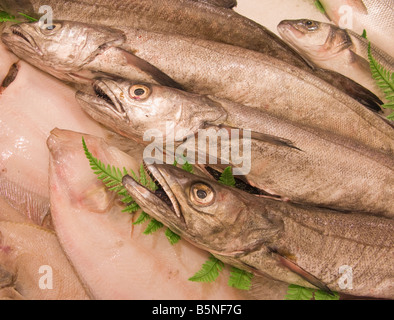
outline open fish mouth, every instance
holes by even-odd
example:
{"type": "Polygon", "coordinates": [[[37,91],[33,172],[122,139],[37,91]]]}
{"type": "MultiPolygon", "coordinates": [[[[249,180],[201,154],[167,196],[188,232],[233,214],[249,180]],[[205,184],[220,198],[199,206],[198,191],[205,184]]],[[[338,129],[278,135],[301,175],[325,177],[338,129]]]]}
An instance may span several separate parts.
{"type": "Polygon", "coordinates": [[[113,109],[117,112],[124,115],[126,113],[121,103],[116,96],[106,84],[104,81],[96,80],[93,85],[93,89],[97,98],[101,100],[105,105],[113,109]]]}
{"type": "Polygon", "coordinates": [[[170,187],[158,169],[153,165],[147,165],[144,160],[144,168],[147,173],[150,177],[156,184],[157,190],[151,192],[160,199],[175,213],[178,218],[181,218],[181,212],[179,204],[175,196],[170,187]]]}
{"type": "MultiPolygon", "coordinates": [[[[157,168],[153,165],[147,165],[144,160],[144,168],[146,172],[152,180],[156,184],[156,188],[152,190],[145,186],[140,183],[129,176],[125,176],[123,179],[123,185],[128,189],[132,196],[140,196],[145,199],[148,203],[147,205],[159,204],[159,206],[165,208],[165,212],[172,212],[178,219],[182,219],[182,214],[180,208],[180,206],[175,195],[168,184],[163,176],[157,168]]],[[[167,218],[168,213],[160,214],[163,218],[167,218]]]]}
{"type": "Polygon", "coordinates": [[[10,27],[10,32],[26,43],[29,44],[30,47],[34,49],[41,55],[42,55],[42,52],[41,51],[34,40],[32,36],[31,36],[24,30],[18,25],[14,25],[10,27]]]}

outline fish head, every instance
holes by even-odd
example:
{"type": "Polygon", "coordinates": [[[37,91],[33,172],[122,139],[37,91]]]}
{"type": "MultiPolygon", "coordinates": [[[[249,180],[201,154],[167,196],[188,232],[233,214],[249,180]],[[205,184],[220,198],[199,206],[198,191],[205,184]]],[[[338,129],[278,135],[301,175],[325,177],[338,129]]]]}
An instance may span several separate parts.
{"type": "MultiPolygon", "coordinates": [[[[41,22],[36,22],[24,23],[13,25],[6,29],[2,35],[2,40],[16,55],[41,69],[42,69],[61,78],[60,74],[68,74],[79,71],[85,65],[94,60],[96,56],[100,54],[110,47],[122,45],[125,40],[125,35],[121,31],[102,26],[95,26],[72,21],[54,21],[50,24],[45,24],[41,22]]],[[[66,76],[65,80],[69,80],[66,76]]]]}
{"type": "Polygon", "coordinates": [[[190,135],[194,135],[199,129],[204,127],[206,123],[220,122],[227,117],[227,114],[219,103],[212,100],[207,97],[164,86],[138,82],[122,79],[101,78],[96,80],[93,85],[96,96],[79,91],[76,96],[83,109],[96,120],[122,135],[142,143],[144,136],[154,136],[165,140],[171,133],[177,141],[181,141],[190,135]]]}
{"type": "Polygon", "coordinates": [[[142,209],[185,239],[197,246],[212,253],[230,257],[238,256],[257,249],[271,241],[278,233],[281,228],[262,205],[258,202],[257,198],[235,188],[224,185],[202,175],[196,175],[185,171],[172,165],[165,165],[154,164],[145,166],[146,170],[159,187],[156,191],[151,191],[137,182],[131,176],[124,176],[123,183],[129,193],[142,209]]]}
{"type": "Polygon", "coordinates": [[[278,30],[282,38],[303,55],[313,61],[326,60],[331,58],[346,48],[351,44],[351,40],[347,34],[346,31],[328,23],[323,23],[318,21],[303,19],[298,20],[283,20],[278,26],[278,30]]]}

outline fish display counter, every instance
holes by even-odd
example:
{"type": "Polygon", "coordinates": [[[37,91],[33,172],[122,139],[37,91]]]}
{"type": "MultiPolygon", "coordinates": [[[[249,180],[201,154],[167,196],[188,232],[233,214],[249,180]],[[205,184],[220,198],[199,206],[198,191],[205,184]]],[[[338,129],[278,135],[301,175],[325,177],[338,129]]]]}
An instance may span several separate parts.
{"type": "Polygon", "coordinates": [[[112,1],[0,0],[0,300],[293,300],[394,299],[393,245],[394,241],[394,128],[393,123],[394,1],[296,0],[277,1],[265,0],[138,0],[112,1]]]}

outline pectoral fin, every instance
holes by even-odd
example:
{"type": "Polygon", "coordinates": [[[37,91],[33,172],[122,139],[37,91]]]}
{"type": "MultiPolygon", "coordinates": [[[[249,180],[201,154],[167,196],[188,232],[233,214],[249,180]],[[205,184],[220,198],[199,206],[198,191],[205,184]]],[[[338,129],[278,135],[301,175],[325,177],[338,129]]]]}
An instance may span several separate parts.
{"type": "MultiPolygon", "coordinates": [[[[282,138],[275,136],[254,131],[251,131],[251,139],[283,147],[287,147],[301,151],[303,151],[295,146],[294,146],[293,142],[287,139],[282,138]]],[[[239,138],[241,139],[244,137],[240,135],[244,133],[242,128],[237,128],[224,125],[218,125],[206,124],[206,127],[216,127],[220,129],[225,129],[231,132],[231,130],[239,130],[241,134],[240,134],[239,138]]]]}
{"type": "Polygon", "coordinates": [[[334,295],[332,291],[327,287],[327,285],[310,273],[303,269],[295,263],[285,257],[274,251],[272,253],[278,261],[280,265],[284,267],[297,274],[305,280],[321,290],[326,292],[331,295],[334,295]]]}

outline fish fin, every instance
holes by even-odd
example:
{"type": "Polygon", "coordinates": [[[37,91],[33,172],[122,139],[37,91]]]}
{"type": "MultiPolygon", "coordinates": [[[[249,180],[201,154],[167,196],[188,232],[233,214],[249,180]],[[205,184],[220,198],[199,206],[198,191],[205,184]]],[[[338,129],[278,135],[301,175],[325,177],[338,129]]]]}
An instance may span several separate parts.
{"type": "MultiPolygon", "coordinates": [[[[302,150],[296,147],[293,143],[293,142],[287,139],[282,138],[275,136],[254,131],[251,131],[251,139],[256,140],[263,142],[268,143],[279,146],[286,147],[302,151],[302,150]]],[[[221,129],[225,129],[229,131],[233,129],[239,130],[243,130],[241,128],[237,128],[220,124],[221,125],[206,124],[206,126],[217,127],[221,129]]]]}
{"type": "Polygon", "coordinates": [[[368,10],[364,3],[363,4],[363,0],[351,0],[350,3],[350,5],[353,9],[354,10],[359,13],[366,15],[368,14],[368,10]]]}
{"type": "Polygon", "coordinates": [[[142,59],[131,53],[124,50],[119,49],[122,53],[126,59],[127,63],[138,68],[142,71],[149,75],[156,81],[161,85],[178,89],[184,90],[183,86],[174,80],[166,74],[145,60],[142,59]]]}
{"type": "Polygon", "coordinates": [[[325,292],[326,292],[331,295],[334,295],[332,291],[328,288],[329,287],[316,277],[310,273],[303,269],[295,263],[290,260],[277,252],[275,250],[271,250],[272,254],[276,257],[280,265],[286,268],[295,273],[314,286],[325,292]]]}

